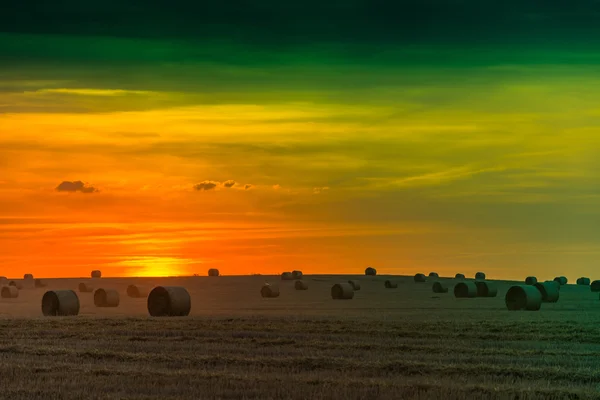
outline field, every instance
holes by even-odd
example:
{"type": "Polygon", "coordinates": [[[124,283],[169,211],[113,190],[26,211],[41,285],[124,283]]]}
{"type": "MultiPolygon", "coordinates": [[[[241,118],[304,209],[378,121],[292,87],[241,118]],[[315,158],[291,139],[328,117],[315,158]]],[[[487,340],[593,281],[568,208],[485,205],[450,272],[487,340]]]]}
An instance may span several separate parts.
{"type": "MultiPolygon", "coordinates": [[[[575,399],[598,398],[600,390],[600,299],[585,286],[566,285],[557,304],[544,304],[539,312],[511,312],[506,310],[503,297],[512,282],[498,282],[499,292],[497,298],[455,299],[452,294],[433,294],[430,283],[415,284],[411,277],[393,277],[399,284],[397,289],[383,289],[387,277],[325,276],[304,276],[310,287],[307,291],[294,291],[293,283],[266,276],[145,279],[101,279],[102,286],[121,290],[121,306],[113,309],[94,308],[91,293],[78,293],[82,307],[78,317],[46,318],[41,316],[41,298],[46,289],[22,290],[18,299],[0,300],[0,375],[2,379],[2,398],[13,399],[119,398],[124,399],[204,398],[255,399],[575,399]],[[124,294],[127,284],[186,286],[193,299],[190,318],[148,318],[145,299],[130,299],[124,294]],[[329,293],[333,283],[358,278],[363,288],[350,300],[332,300],[329,293]],[[264,281],[279,282],[281,297],[263,300],[258,293],[264,281]]],[[[50,289],[75,288],[82,279],[70,280],[47,280],[50,289]]]]}

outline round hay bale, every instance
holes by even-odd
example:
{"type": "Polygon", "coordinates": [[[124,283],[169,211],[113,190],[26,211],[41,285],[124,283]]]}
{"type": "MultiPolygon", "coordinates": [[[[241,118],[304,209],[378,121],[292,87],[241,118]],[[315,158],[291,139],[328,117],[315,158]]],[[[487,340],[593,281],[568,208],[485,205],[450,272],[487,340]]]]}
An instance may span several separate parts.
{"type": "Polygon", "coordinates": [[[268,283],[266,283],[262,286],[261,291],[261,296],[264,298],[274,298],[279,297],[280,293],[279,288],[277,285],[272,285],[268,283]]]}
{"type": "Polygon", "coordinates": [[[352,287],[349,283],[337,283],[339,284],[334,284],[331,289],[331,293],[332,299],[352,299],[354,295],[354,291],[352,287]]]}
{"type": "Polygon", "coordinates": [[[307,290],[308,288],[308,286],[306,282],[305,281],[297,280],[296,280],[294,285],[296,290],[307,290]]]}
{"type": "Polygon", "coordinates": [[[414,276],[414,282],[421,283],[423,283],[427,281],[427,279],[425,275],[421,273],[419,273],[414,276]]]}
{"type": "Polygon", "coordinates": [[[517,310],[537,311],[541,308],[542,296],[539,290],[534,286],[519,285],[517,286],[512,286],[506,294],[505,301],[507,309],[512,311],[517,310]]]}
{"type": "Polygon", "coordinates": [[[294,280],[293,276],[291,272],[283,272],[281,275],[281,279],[284,280],[294,280]]]}
{"type": "Polygon", "coordinates": [[[148,296],[148,300],[147,302],[149,314],[154,317],[161,317],[168,316],[172,317],[177,316],[188,316],[191,310],[191,298],[187,290],[183,287],[178,287],[158,286],[152,290],[148,296]]]}
{"type": "Polygon", "coordinates": [[[495,283],[488,281],[476,281],[474,282],[477,287],[477,297],[496,297],[497,295],[497,288],[495,284],[495,283]]]}
{"type": "Polygon", "coordinates": [[[208,270],[208,276],[211,277],[218,277],[220,274],[218,269],[212,268],[208,270]]]}
{"type": "Polygon", "coordinates": [[[93,287],[88,283],[83,282],[79,284],[78,287],[79,292],[84,293],[90,293],[94,291],[93,287]]]}
{"type": "Polygon", "coordinates": [[[554,281],[558,282],[561,286],[564,285],[566,285],[568,283],[568,279],[566,277],[562,276],[558,277],[556,277],[555,276],[554,281]]]}
{"type": "Polygon", "coordinates": [[[360,282],[356,280],[349,280],[348,282],[352,287],[354,291],[357,291],[361,289],[360,282]]]}
{"type": "Polygon", "coordinates": [[[99,288],[94,293],[94,303],[96,307],[118,307],[120,302],[120,296],[118,291],[111,289],[105,289],[99,288]]]}
{"type": "Polygon", "coordinates": [[[435,272],[430,272],[428,276],[431,278],[439,278],[439,274],[435,272]]]}
{"type": "Polygon", "coordinates": [[[303,275],[302,271],[297,270],[293,270],[295,271],[292,271],[292,275],[293,279],[298,280],[302,279],[303,275]]]}
{"type": "Polygon", "coordinates": [[[482,272],[477,272],[475,275],[475,279],[480,280],[485,280],[486,278],[486,274],[482,272]]]}
{"type": "Polygon", "coordinates": [[[388,289],[395,288],[399,287],[398,286],[397,282],[389,280],[386,280],[384,284],[384,287],[388,289]]]}
{"type": "Polygon", "coordinates": [[[24,286],[23,285],[21,282],[15,281],[14,280],[9,282],[9,286],[13,286],[20,290],[23,289],[24,286]]]}
{"type": "Polygon", "coordinates": [[[365,275],[368,276],[376,276],[377,272],[375,268],[369,267],[365,269],[365,275]]]}
{"type": "Polygon", "coordinates": [[[27,280],[33,280],[34,278],[32,274],[24,274],[24,278],[22,279],[27,280]]]}
{"type": "Polygon", "coordinates": [[[13,298],[17,298],[19,294],[19,289],[16,288],[18,287],[12,286],[5,286],[1,288],[0,295],[2,298],[6,298],[8,299],[13,298]]]}
{"type": "Polygon", "coordinates": [[[577,285],[589,286],[590,284],[590,278],[584,277],[581,277],[576,280],[577,285]]]}
{"type": "Polygon", "coordinates": [[[478,290],[476,284],[470,281],[465,282],[461,282],[456,284],[454,288],[454,294],[456,298],[473,298],[477,297],[478,290]]]}
{"type": "Polygon", "coordinates": [[[79,314],[80,304],[77,294],[71,290],[58,290],[56,291],[49,291],[45,293],[42,299],[42,312],[44,316],[74,316],[79,314]]]}
{"type": "Polygon", "coordinates": [[[447,293],[448,291],[448,287],[444,284],[441,282],[438,281],[433,283],[432,289],[434,293],[447,293]]]}
{"type": "Polygon", "coordinates": [[[557,282],[551,281],[546,281],[542,283],[538,282],[534,286],[539,290],[542,297],[542,302],[554,303],[558,301],[560,292],[559,291],[560,286],[555,283],[557,282]]]}
{"type": "Polygon", "coordinates": [[[140,286],[136,285],[129,285],[127,288],[127,293],[128,297],[135,298],[145,298],[147,297],[149,292],[147,288],[145,287],[140,286]]]}
{"type": "Polygon", "coordinates": [[[100,270],[94,270],[92,271],[91,272],[91,278],[101,278],[102,276],[102,274],[100,270]]]}
{"type": "Polygon", "coordinates": [[[43,288],[47,286],[47,285],[43,280],[39,279],[35,279],[34,282],[35,289],[36,288],[43,288]]]}
{"type": "Polygon", "coordinates": [[[465,275],[461,273],[457,273],[455,276],[455,279],[465,279],[465,275]]]}
{"type": "Polygon", "coordinates": [[[525,279],[525,284],[530,285],[534,285],[538,282],[536,277],[534,276],[530,276],[525,279]]]}
{"type": "Polygon", "coordinates": [[[600,280],[596,280],[592,282],[591,283],[590,288],[592,292],[600,292],[600,280]]]}

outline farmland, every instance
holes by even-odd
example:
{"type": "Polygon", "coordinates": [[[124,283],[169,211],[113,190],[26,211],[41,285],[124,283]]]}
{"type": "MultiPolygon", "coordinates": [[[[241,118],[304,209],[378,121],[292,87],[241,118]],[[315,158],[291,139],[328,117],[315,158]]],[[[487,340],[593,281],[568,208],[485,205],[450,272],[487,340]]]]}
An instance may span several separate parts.
{"type": "MultiPolygon", "coordinates": [[[[91,293],[78,293],[82,307],[78,317],[53,318],[41,317],[40,302],[45,289],[21,290],[18,298],[0,300],[0,354],[3,398],[17,399],[102,398],[141,399],[187,398],[308,399],[408,398],[463,399],[575,399],[596,398],[600,388],[600,299],[586,286],[568,285],[562,288],[558,304],[544,304],[539,312],[509,312],[504,305],[504,295],[513,282],[498,282],[498,298],[455,299],[451,293],[433,294],[430,282],[417,284],[411,277],[305,276],[309,290],[294,291],[294,282],[266,276],[165,278],[161,279],[125,278],[101,278],[102,287],[119,289],[122,303],[118,308],[95,308],[91,293]],[[124,293],[129,283],[151,286],[160,285],[186,286],[192,297],[192,312],[188,318],[149,318],[145,299],[129,299],[124,293]],[[351,300],[332,300],[329,292],[333,283],[358,278],[362,287],[351,300]],[[263,299],[259,294],[263,282],[278,282],[282,293],[279,298],[263,299]],[[386,278],[398,281],[398,289],[383,289],[386,278]]],[[[83,279],[47,280],[49,289],[75,289],[83,279]]]]}

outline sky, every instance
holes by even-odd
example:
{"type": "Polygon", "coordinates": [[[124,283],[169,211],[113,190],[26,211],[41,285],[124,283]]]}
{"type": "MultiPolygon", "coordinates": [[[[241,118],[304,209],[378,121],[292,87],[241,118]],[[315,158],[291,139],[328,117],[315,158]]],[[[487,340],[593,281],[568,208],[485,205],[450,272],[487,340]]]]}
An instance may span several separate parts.
{"type": "Polygon", "coordinates": [[[600,52],[600,1],[538,1],[424,0],[389,2],[371,0],[182,2],[114,0],[27,2],[12,0],[0,12],[0,274],[15,278],[29,272],[40,277],[87,276],[92,269],[101,269],[104,276],[149,276],[203,274],[216,267],[224,274],[273,274],[300,268],[304,273],[359,274],[369,265],[381,274],[408,274],[435,271],[443,275],[485,271],[490,278],[510,279],[594,276],[600,256],[600,52]]]}

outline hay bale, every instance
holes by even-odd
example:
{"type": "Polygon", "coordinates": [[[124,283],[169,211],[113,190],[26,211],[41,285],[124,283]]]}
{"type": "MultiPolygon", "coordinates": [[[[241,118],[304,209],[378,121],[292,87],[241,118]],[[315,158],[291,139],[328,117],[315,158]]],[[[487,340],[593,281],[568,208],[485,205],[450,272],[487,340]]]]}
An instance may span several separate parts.
{"type": "Polygon", "coordinates": [[[461,273],[457,273],[455,276],[455,279],[465,279],[465,275],[461,273]]]}
{"type": "Polygon", "coordinates": [[[354,295],[354,291],[352,286],[348,283],[339,283],[333,285],[331,289],[331,293],[332,299],[352,299],[354,295]]]}
{"type": "Polygon", "coordinates": [[[438,281],[433,283],[432,289],[434,293],[447,293],[448,291],[448,287],[444,284],[441,282],[438,281]]]}
{"type": "Polygon", "coordinates": [[[113,289],[105,289],[99,288],[94,293],[94,305],[97,307],[118,307],[120,302],[120,297],[119,292],[113,289]]]}
{"type": "Polygon", "coordinates": [[[17,281],[13,280],[14,281],[10,281],[8,285],[11,286],[13,286],[20,290],[24,287],[22,282],[17,281]]]}
{"type": "Polygon", "coordinates": [[[208,270],[208,276],[211,277],[218,277],[220,274],[218,269],[212,268],[208,270]]]}
{"type": "Polygon", "coordinates": [[[475,283],[471,281],[461,282],[455,285],[454,290],[454,294],[456,298],[473,298],[477,297],[478,289],[475,283]]]}
{"type": "Polygon", "coordinates": [[[94,291],[93,287],[88,283],[83,282],[79,284],[78,287],[79,292],[84,293],[90,293],[94,291]]]}
{"type": "Polygon", "coordinates": [[[356,280],[349,280],[348,283],[352,286],[354,291],[357,291],[361,289],[360,282],[356,280]]]}
{"type": "Polygon", "coordinates": [[[530,276],[525,279],[525,284],[530,285],[535,285],[537,282],[537,278],[534,276],[530,276]]]}
{"type": "Polygon", "coordinates": [[[42,312],[44,316],[73,316],[79,314],[80,304],[77,294],[71,290],[58,290],[56,291],[49,291],[45,293],[42,299],[42,312]]]}
{"type": "Polygon", "coordinates": [[[488,281],[476,281],[474,282],[477,288],[477,297],[496,297],[497,295],[497,288],[495,284],[495,283],[488,281]]]}
{"type": "Polygon", "coordinates": [[[279,297],[280,293],[279,288],[277,285],[272,285],[268,283],[266,283],[262,286],[261,291],[261,296],[264,298],[274,298],[279,297]]]}
{"type": "Polygon", "coordinates": [[[3,286],[0,292],[0,297],[8,299],[13,298],[17,298],[19,294],[19,289],[16,288],[18,287],[12,286],[3,286]]]}
{"type": "Polygon", "coordinates": [[[32,274],[24,274],[24,278],[23,279],[27,281],[28,280],[33,280],[34,278],[32,274]]]}
{"type": "Polygon", "coordinates": [[[399,287],[398,286],[397,282],[389,280],[386,280],[384,284],[384,287],[388,289],[395,288],[399,287]]]}
{"type": "Polygon", "coordinates": [[[507,309],[512,311],[517,310],[538,311],[541,307],[542,299],[542,295],[538,289],[535,286],[520,285],[516,286],[512,286],[505,295],[505,302],[507,309]]]}
{"type": "Polygon", "coordinates": [[[376,276],[377,272],[375,268],[369,267],[365,269],[365,275],[368,276],[376,276]]]}
{"type": "Polygon", "coordinates": [[[600,280],[596,280],[592,282],[591,283],[590,288],[592,292],[600,292],[600,280]]]}
{"type": "Polygon", "coordinates": [[[542,297],[542,302],[554,303],[559,300],[559,293],[560,295],[559,289],[560,285],[553,281],[546,281],[542,283],[538,282],[534,286],[539,290],[542,297]]]}
{"type": "Polygon", "coordinates": [[[578,285],[589,286],[590,284],[590,278],[585,277],[581,277],[577,279],[576,284],[578,285]]]}
{"type": "Polygon", "coordinates": [[[439,278],[439,274],[435,272],[430,272],[428,276],[431,278],[439,278]]]}
{"type": "Polygon", "coordinates": [[[34,282],[35,289],[36,288],[43,288],[47,286],[47,285],[43,280],[39,279],[35,279],[34,282]]]}
{"type": "Polygon", "coordinates": [[[554,281],[558,282],[561,286],[564,285],[566,285],[568,283],[568,279],[566,277],[562,276],[558,277],[556,277],[555,276],[554,281]]]}
{"type": "Polygon", "coordinates": [[[154,317],[159,317],[168,316],[172,317],[177,316],[188,316],[191,310],[191,298],[187,290],[183,287],[158,286],[152,290],[148,296],[148,300],[147,302],[149,314],[154,317]]]}
{"type": "Polygon", "coordinates": [[[149,290],[145,287],[140,286],[136,285],[129,285],[127,288],[127,293],[128,297],[135,298],[144,298],[148,296],[149,290]]]}
{"type": "Polygon", "coordinates": [[[477,272],[475,275],[475,279],[480,280],[485,280],[486,278],[486,274],[482,272],[477,272]]]}
{"type": "Polygon", "coordinates": [[[292,275],[293,279],[298,280],[302,279],[303,275],[302,271],[297,270],[293,270],[295,271],[292,271],[292,275]]]}
{"type": "Polygon", "coordinates": [[[283,272],[281,275],[281,279],[284,280],[294,280],[294,278],[291,272],[283,272]]]}
{"type": "Polygon", "coordinates": [[[94,270],[92,271],[91,272],[91,278],[101,278],[102,276],[102,274],[100,270],[94,270]]]}
{"type": "Polygon", "coordinates": [[[296,279],[294,286],[296,290],[307,290],[308,288],[308,286],[306,282],[305,281],[297,280],[296,279]]]}
{"type": "Polygon", "coordinates": [[[419,273],[414,276],[414,282],[421,283],[423,283],[427,281],[425,274],[419,273]]]}

